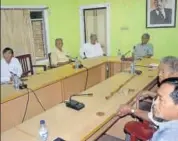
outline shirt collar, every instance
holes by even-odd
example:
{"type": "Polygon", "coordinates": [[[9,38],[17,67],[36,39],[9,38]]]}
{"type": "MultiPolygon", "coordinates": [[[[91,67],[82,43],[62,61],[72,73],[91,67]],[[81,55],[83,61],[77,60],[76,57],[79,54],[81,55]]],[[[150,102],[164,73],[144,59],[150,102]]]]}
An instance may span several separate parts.
{"type": "Polygon", "coordinates": [[[177,128],[178,130],[178,120],[174,120],[166,122],[161,122],[163,123],[159,125],[159,129],[172,128],[177,128]]]}
{"type": "Polygon", "coordinates": [[[161,11],[157,10],[156,9],[156,14],[159,15],[160,11],[163,15],[165,19],[166,14],[165,16],[165,10],[164,7],[161,11]]]}
{"type": "Polygon", "coordinates": [[[14,59],[14,57],[12,57],[9,63],[7,63],[5,59],[4,58],[2,59],[6,64],[11,64],[11,63],[14,59]]]}
{"type": "Polygon", "coordinates": [[[55,51],[62,52],[63,52],[63,50],[62,48],[62,51],[60,50],[56,47],[55,46],[55,51]]]}

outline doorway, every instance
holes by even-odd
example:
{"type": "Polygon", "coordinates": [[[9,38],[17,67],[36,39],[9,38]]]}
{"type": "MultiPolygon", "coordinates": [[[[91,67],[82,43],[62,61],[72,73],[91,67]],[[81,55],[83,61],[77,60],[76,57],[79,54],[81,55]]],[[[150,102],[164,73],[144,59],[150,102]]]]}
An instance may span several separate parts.
{"type": "Polygon", "coordinates": [[[103,50],[105,54],[110,55],[110,41],[109,18],[109,4],[106,4],[102,5],[98,5],[86,6],[82,6],[80,9],[80,13],[81,29],[80,27],[81,33],[81,47],[83,47],[83,44],[89,42],[90,42],[90,36],[92,33],[97,34],[98,40],[99,44],[100,43],[103,50]]]}

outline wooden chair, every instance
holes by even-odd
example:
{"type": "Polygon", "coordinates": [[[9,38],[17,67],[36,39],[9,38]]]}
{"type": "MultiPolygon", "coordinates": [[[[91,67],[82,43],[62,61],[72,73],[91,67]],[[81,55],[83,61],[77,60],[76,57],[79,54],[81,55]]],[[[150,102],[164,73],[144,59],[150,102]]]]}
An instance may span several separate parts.
{"type": "Polygon", "coordinates": [[[155,128],[151,126],[151,124],[147,121],[141,121],[143,122],[137,121],[131,121],[129,122],[125,125],[124,130],[126,133],[130,135],[130,141],[136,141],[140,140],[142,141],[146,141],[151,139],[153,135],[156,130],[155,128]]]}
{"type": "Polygon", "coordinates": [[[52,63],[51,57],[51,53],[48,53],[49,66],[47,67],[50,69],[55,68],[59,67],[54,65],[52,63]]]}
{"type": "MultiPolygon", "coordinates": [[[[57,65],[53,65],[52,62],[51,57],[51,53],[48,53],[49,66],[47,67],[50,69],[60,67],[64,65],[66,64],[57,65]]],[[[66,57],[69,57],[69,63],[74,62],[76,62],[73,60],[75,59],[69,56],[66,57]]]]}
{"type": "Polygon", "coordinates": [[[22,77],[28,76],[29,74],[33,75],[34,73],[34,69],[33,71],[34,66],[36,68],[43,68],[44,71],[48,70],[47,69],[46,65],[33,65],[32,62],[31,55],[30,54],[26,54],[24,55],[16,56],[16,57],[19,61],[21,63],[22,69],[23,72],[22,77]]]}
{"type": "Polygon", "coordinates": [[[48,68],[54,68],[54,66],[52,64],[51,57],[51,53],[48,53],[48,56],[49,64],[48,68]]]}

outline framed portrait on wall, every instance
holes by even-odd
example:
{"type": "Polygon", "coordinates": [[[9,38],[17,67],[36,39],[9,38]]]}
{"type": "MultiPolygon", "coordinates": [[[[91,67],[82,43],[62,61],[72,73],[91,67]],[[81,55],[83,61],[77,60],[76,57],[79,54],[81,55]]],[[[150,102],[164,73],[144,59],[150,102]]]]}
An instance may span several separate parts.
{"type": "Polygon", "coordinates": [[[164,27],[176,27],[176,14],[177,0],[147,0],[146,3],[146,27],[149,28],[159,28],[164,27]]]}

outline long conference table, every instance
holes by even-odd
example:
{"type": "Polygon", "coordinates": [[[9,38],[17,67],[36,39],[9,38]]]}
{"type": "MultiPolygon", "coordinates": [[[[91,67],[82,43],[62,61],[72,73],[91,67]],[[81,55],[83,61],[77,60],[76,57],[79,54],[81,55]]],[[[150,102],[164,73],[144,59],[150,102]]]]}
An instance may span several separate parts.
{"type": "Polygon", "coordinates": [[[38,102],[33,93],[30,93],[30,100],[28,106],[27,113],[25,121],[21,124],[24,113],[28,95],[26,90],[14,90],[11,85],[5,85],[1,86],[1,137],[2,141],[35,141],[39,140],[38,134],[39,122],[42,119],[46,120],[47,126],[49,130],[49,140],[51,141],[58,137],[63,138],[68,141],[75,141],[94,140],[100,136],[104,132],[106,128],[114,123],[118,117],[115,117],[115,113],[121,104],[132,102],[138,93],[142,90],[151,89],[156,83],[157,73],[157,69],[150,69],[145,66],[151,63],[158,63],[158,60],[152,59],[144,59],[140,61],[137,61],[137,65],[141,66],[136,68],[142,71],[141,75],[133,75],[128,72],[127,69],[130,63],[128,62],[121,62],[117,57],[101,57],[83,61],[85,68],[74,70],[71,64],[62,67],[49,70],[38,75],[29,76],[25,82],[27,83],[29,88],[35,92],[44,107],[45,107],[46,111],[44,111],[38,102]],[[73,110],[66,107],[64,101],[74,94],[80,94],[93,93],[93,97],[81,96],[72,98],[85,104],[85,108],[80,111],[73,110]],[[105,97],[109,95],[113,92],[117,92],[107,100],[105,97]],[[123,84],[125,84],[119,92],[115,91],[123,84]],[[104,114],[101,116],[97,115],[98,111],[104,114]],[[127,90],[134,89],[131,93],[127,90]]]}

